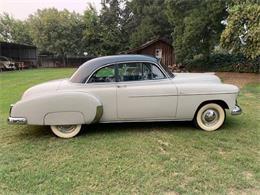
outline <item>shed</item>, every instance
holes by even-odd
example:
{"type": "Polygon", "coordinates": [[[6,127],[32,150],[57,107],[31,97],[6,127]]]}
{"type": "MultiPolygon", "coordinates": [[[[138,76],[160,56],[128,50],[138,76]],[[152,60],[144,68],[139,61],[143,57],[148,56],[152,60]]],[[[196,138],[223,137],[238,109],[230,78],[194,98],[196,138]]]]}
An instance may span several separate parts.
{"type": "Polygon", "coordinates": [[[49,67],[47,68],[54,67],[78,67],[84,63],[85,62],[89,60],[94,58],[94,56],[66,56],[65,61],[64,60],[61,56],[56,56],[52,54],[42,54],[38,56],[38,60],[40,68],[41,67],[49,67]]]}
{"type": "Polygon", "coordinates": [[[13,60],[17,63],[20,64],[25,67],[36,67],[37,65],[37,50],[36,46],[23,44],[14,43],[4,42],[0,42],[0,56],[4,56],[13,60]]]}
{"type": "Polygon", "coordinates": [[[173,66],[171,65],[175,64],[175,57],[174,50],[170,41],[166,39],[162,38],[158,38],[149,41],[140,46],[129,50],[122,53],[131,54],[142,54],[156,56],[154,57],[160,58],[162,63],[168,66],[173,66]]]}

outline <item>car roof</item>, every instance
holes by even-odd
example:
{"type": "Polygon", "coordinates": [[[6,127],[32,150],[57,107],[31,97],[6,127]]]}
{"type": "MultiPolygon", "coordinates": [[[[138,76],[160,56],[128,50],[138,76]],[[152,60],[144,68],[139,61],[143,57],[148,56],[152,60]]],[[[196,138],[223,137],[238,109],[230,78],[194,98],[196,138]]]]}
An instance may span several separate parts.
{"type": "Polygon", "coordinates": [[[137,55],[131,54],[129,55],[116,55],[106,56],[95,58],[86,62],[80,66],[78,70],[73,74],[70,80],[73,82],[81,82],[82,79],[88,77],[92,72],[101,67],[107,64],[112,64],[122,62],[137,62],[135,61],[148,62],[157,63],[158,61],[158,59],[152,56],[146,55],[137,55]]]}
{"type": "Polygon", "coordinates": [[[8,58],[4,56],[0,56],[0,58],[8,60],[10,58],[8,58]]]}
{"type": "Polygon", "coordinates": [[[129,55],[116,55],[106,56],[95,58],[84,63],[82,66],[90,66],[88,65],[94,66],[97,68],[98,68],[106,64],[110,64],[119,62],[132,61],[146,61],[155,62],[155,64],[158,60],[155,57],[147,55],[136,55],[133,54],[129,55]]]}

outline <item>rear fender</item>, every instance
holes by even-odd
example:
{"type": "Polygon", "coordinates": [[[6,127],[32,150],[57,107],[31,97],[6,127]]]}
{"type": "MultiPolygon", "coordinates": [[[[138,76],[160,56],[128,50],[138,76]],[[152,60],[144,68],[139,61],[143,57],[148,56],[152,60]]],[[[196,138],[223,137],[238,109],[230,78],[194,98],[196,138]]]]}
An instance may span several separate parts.
{"type": "Polygon", "coordinates": [[[14,106],[11,113],[11,117],[23,117],[27,119],[27,124],[40,125],[55,125],[78,124],[89,124],[94,122],[98,122],[102,115],[103,109],[102,104],[99,99],[91,94],[82,92],[59,92],[55,91],[54,93],[37,96],[17,102],[14,106]]]}

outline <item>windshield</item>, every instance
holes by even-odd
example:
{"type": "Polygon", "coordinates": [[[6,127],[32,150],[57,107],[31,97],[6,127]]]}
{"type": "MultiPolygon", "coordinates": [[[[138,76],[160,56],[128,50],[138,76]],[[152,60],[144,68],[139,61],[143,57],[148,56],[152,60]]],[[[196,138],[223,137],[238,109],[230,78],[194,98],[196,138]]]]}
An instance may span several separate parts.
{"type": "Polygon", "coordinates": [[[163,68],[168,74],[172,79],[174,76],[174,75],[170,70],[168,67],[169,66],[164,65],[161,61],[160,64],[163,68]]]}

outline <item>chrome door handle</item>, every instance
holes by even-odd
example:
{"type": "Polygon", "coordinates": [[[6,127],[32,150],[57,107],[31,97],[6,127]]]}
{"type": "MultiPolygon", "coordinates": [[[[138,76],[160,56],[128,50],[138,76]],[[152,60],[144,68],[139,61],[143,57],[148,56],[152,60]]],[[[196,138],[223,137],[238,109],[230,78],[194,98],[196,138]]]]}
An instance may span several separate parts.
{"type": "Polygon", "coordinates": [[[128,86],[126,85],[117,85],[117,88],[126,88],[128,86]]]}

